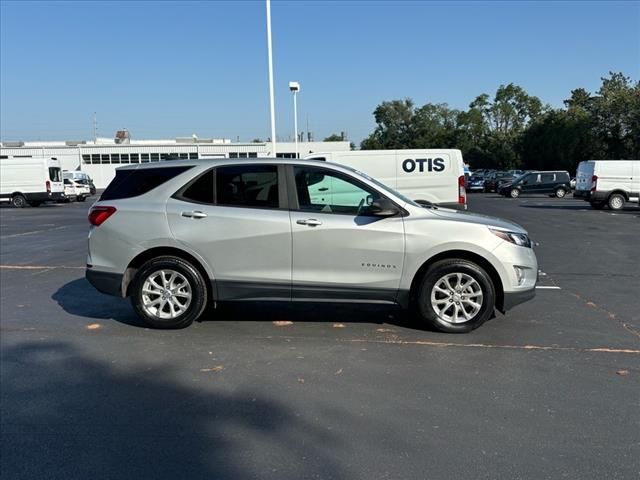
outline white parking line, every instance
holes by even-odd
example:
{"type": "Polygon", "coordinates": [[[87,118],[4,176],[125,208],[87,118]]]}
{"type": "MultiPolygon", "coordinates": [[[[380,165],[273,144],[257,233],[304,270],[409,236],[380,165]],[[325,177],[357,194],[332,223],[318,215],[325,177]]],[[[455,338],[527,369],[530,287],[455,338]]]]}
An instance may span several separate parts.
{"type": "Polygon", "coordinates": [[[561,290],[561,288],[557,286],[537,286],[534,288],[539,289],[557,290],[561,290]]]}

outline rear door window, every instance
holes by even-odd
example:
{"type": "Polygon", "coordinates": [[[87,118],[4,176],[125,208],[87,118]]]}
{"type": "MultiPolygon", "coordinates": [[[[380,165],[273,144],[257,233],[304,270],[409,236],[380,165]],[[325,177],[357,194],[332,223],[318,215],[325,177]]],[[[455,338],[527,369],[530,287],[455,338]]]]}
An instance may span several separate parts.
{"type": "Polygon", "coordinates": [[[49,167],[49,177],[52,182],[60,182],[62,181],[61,176],[62,178],[61,169],[57,167],[49,167]]]}
{"type": "Polygon", "coordinates": [[[191,166],[181,166],[177,167],[149,168],[116,171],[116,176],[102,194],[99,200],[115,200],[135,197],[149,192],[169,180],[193,167],[191,166]]]}
{"type": "Polygon", "coordinates": [[[278,170],[276,165],[233,165],[217,168],[215,173],[216,181],[216,201],[217,205],[257,208],[279,208],[279,193],[278,170]]]}

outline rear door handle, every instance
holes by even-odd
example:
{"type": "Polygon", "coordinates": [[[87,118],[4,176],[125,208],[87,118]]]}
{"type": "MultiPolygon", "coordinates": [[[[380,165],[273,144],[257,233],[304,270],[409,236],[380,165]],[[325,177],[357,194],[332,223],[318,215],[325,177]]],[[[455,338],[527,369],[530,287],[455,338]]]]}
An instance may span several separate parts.
{"type": "Polygon", "coordinates": [[[316,219],[301,219],[296,221],[297,224],[315,227],[316,226],[322,225],[322,222],[316,219]]]}
{"type": "Polygon", "coordinates": [[[181,211],[181,216],[189,218],[192,218],[199,219],[207,217],[207,214],[203,212],[199,211],[183,211],[182,213],[181,211]]]}

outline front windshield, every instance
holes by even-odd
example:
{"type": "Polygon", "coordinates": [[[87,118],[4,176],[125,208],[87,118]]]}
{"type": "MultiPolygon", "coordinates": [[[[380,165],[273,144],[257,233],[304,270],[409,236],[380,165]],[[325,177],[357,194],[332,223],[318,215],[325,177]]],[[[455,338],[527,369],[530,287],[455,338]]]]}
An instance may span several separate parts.
{"type": "Polygon", "coordinates": [[[421,207],[422,206],[391,188],[372,177],[361,171],[342,165],[342,167],[346,168],[354,173],[359,176],[364,178],[373,183],[380,188],[388,193],[393,195],[407,203],[417,207],[421,207]]]}

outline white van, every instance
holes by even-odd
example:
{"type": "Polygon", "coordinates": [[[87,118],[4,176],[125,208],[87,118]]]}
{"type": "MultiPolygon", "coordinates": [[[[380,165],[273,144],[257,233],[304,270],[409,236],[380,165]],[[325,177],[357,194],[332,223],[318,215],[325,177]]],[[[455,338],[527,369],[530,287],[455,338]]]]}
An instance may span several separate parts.
{"type": "Polygon", "coordinates": [[[36,207],[43,203],[61,200],[65,199],[61,165],[59,161],[53,158],[12,158],[0,159],[0,201],[9,202],[15,207],[24,208],[27,204],[36,207]]]}
{"type": "Polygon", "coordinates": [[[589,160],[581,162],[578,166],[574,196],[589,201],[592,207],[598,209],[608,205],[611,210],[621,210],[626,202],[638,202],[640,195],[640,160],[589,160]]]}
{"type": "MultiPolygon", "coordinates": [[[[467,210],[467,198],[465,188],[465,168],[461,151],[453,149],[437,149],[431,150],[415,149],[405,150],[369,150],[313,153],[304,158],[310,160],[328,161],[348,166],[365,173],[420,204],[434,204],[445,207],[467,210]]],[[[332,193],[331,185],[317,184],[314,188],[323,190],[315,193],[325,196],[332,193]]]]}

